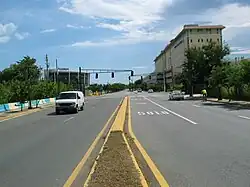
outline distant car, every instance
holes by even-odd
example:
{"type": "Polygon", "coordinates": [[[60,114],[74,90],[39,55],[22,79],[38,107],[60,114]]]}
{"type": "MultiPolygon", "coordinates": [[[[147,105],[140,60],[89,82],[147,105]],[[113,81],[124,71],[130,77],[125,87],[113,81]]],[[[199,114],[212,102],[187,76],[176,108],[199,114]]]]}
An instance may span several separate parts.
{"type": "Polygon", "coordinates": [[[142,89],[140,88],[136,91],[141,92],[142,92],[142,89]]]}
{"type": "Polygon", "coordinates": [[[183,92],[179,90],[175,90],[171,92],[170,92],[169,96],[169,100],[184,100],[184,96],[185,96],[184,92],[183,92]]]}
{"type": "Polygon", "coordinates": [[[61,111],[66,112],[73,112],[78,113],[79,110],[83,110],[85,105],[84,96],[83,92],[79,91],[68,91],[66,92],[61,92],[57,98],[56,99],[55,104],[56,102],[55,110],[56,114],[60,114],[61,111]]]}
{"type": "Polygon", "coordinates": [[[148,92],[149,93],[153,93],[153,89],[149,89],[148,92]]]}

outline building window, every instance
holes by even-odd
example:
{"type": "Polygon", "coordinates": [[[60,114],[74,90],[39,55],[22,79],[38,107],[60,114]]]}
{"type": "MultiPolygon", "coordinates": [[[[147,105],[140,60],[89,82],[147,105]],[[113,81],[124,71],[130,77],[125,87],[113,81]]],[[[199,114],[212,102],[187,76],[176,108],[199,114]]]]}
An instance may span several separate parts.
{"type": "Polygon", "coordinates": [[[209,39],[207,39],[207,42],[209,42],[209,39]]]}
{"type": "Polygon", "coordinates": [[[201,39],[201,42],[203,42],[203,39],[201,39]]]}
{"type": "Polygon", "coordinates": [[[198,39],[198,42],[200,42],[200,39],[198,39]]]}
{"type": "Polygon", "coordinates": [[[217,34],[219,34],[219,29],[217,29],[217,34]]]}
{"type": "Polygon", "coordinates": [[[192,39],[190,39],[190,43],[192,43],[192,39]]]}
{"type": "Polygon", "coordinates": [[[220,42],[219,38],[217,38],[217,41],[220,42]]]}
{"type": "Polygon", "coordinates": [[[210,42],[212,42],[212,38],[210,38],[210,42]]]}
{"type": "Polygon", "coordinates": [[[201,30],[197,29],[197,33],[198,32],[201,30]]]}
{"type": "Polygon", "coordinates": [[[192,29],[190,29],[190,33],[192,33],[192,29]]]}

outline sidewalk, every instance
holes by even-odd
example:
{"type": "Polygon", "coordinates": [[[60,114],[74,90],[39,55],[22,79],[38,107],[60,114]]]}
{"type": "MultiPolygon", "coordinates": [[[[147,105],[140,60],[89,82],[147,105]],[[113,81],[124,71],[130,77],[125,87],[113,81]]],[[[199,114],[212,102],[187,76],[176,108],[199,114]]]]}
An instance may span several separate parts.
{"type": "Polygon", "coordinates": [[[54,105],[53,103],[49,103],[38,107],[38,108],[33,107],[32,109],[24,108],[22,112],[20,109],[17,109],[9,111],[4,112],[0,112],[0,122],[5,121],[8,119],[14,118],[29,114],[33,113],[46,108],[50,107],[54,105]]]}
{"type": "Polygon", "coordinates": [[[222,103],[223,104],[234,105],[246,107],[250,107],[250,101],[237,101],[233,100],[229,101],[229,99],[225,99],[219,100],[216,98],[207,98],[207,101],[222,103]]]}

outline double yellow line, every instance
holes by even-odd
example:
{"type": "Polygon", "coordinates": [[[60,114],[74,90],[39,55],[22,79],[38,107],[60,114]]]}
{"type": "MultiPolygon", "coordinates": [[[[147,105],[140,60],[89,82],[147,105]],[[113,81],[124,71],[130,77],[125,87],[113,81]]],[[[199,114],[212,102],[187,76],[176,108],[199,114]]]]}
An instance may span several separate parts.
{"type": "MultiPolygon", "coordinates": [[[[115,114],[117,112],[117,116],[116,117],[106,137],[103,145],[99,153],[101,153],[105,144],[107,141],[111,132],[119,131],[123,132],[127,109],[128,107],[128,128],[130,136],[133,138],[136,145],[138,149],[141,153],[146,162],[154,175],[159,184],[164,187],[169,187],[168,183],[167,182],[152,160],[147,153],[138,140],[134,134],[132,130],[131,119],[131,114],[130,99],[129,97],[125,97],[122,103],[118,112],[116,111],[118,110],[119,106],[116,109],[108,120],[107,122],[90,147],[82,159],[73,172],[64,185],[64,187],[71,187],[71,186],[77,177],[87,160],[90,155],[101,138],[115,114]]],[[[143,187],[147,187],[148,185],[142,172],[130,147],[124,133],[123,134],[123,138],[130,153],[131,157],[132,160],[135,167],[139,173],[141,183],[143,187]]],[[[84,184],[84,186],[87,186],[88,182],[89,181],[97,163],[98,162],[95,162],[89,174],[87,179],[84,184]]]]}

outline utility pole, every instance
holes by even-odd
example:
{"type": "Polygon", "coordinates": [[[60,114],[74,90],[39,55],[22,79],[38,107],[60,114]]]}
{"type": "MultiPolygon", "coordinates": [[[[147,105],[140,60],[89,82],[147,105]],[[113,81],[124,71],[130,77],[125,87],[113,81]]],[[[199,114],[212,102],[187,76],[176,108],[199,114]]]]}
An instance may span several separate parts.
{"type": "Polygon", "coordinates": [[[164,85],[163,84],[164,88],[164,92],[166,92],[166,74],[164,69],[163,74],[163,81],[164,79],[163,83],[164,85]]]}
{"type": "Polygon", "coordinates": [[[46,71],[46,75],[45,80],[49,80],[49,66],[48,57],[47,53],[45,59],[46,71]]]}
{"type": "Polygon", "coordinates": [[[57,58],[56,60],[56,77],[57,91],[58,95],[59,93],[59,76],[58,63],[57,58]]]}
{"type": "Polygon", "coordinates": [[[81,72],[82,68],[80,66],[79,69],[79,78],[78,76],[79,88],[81,92],[82,90],[82,85],[81,76],[81,72]]]}
{"type": "Polygon", "coordinates": [[[85,72],[83,72],[83,92],[85,96],[85,81],[86,83],[85,78],[85,72]]]}

